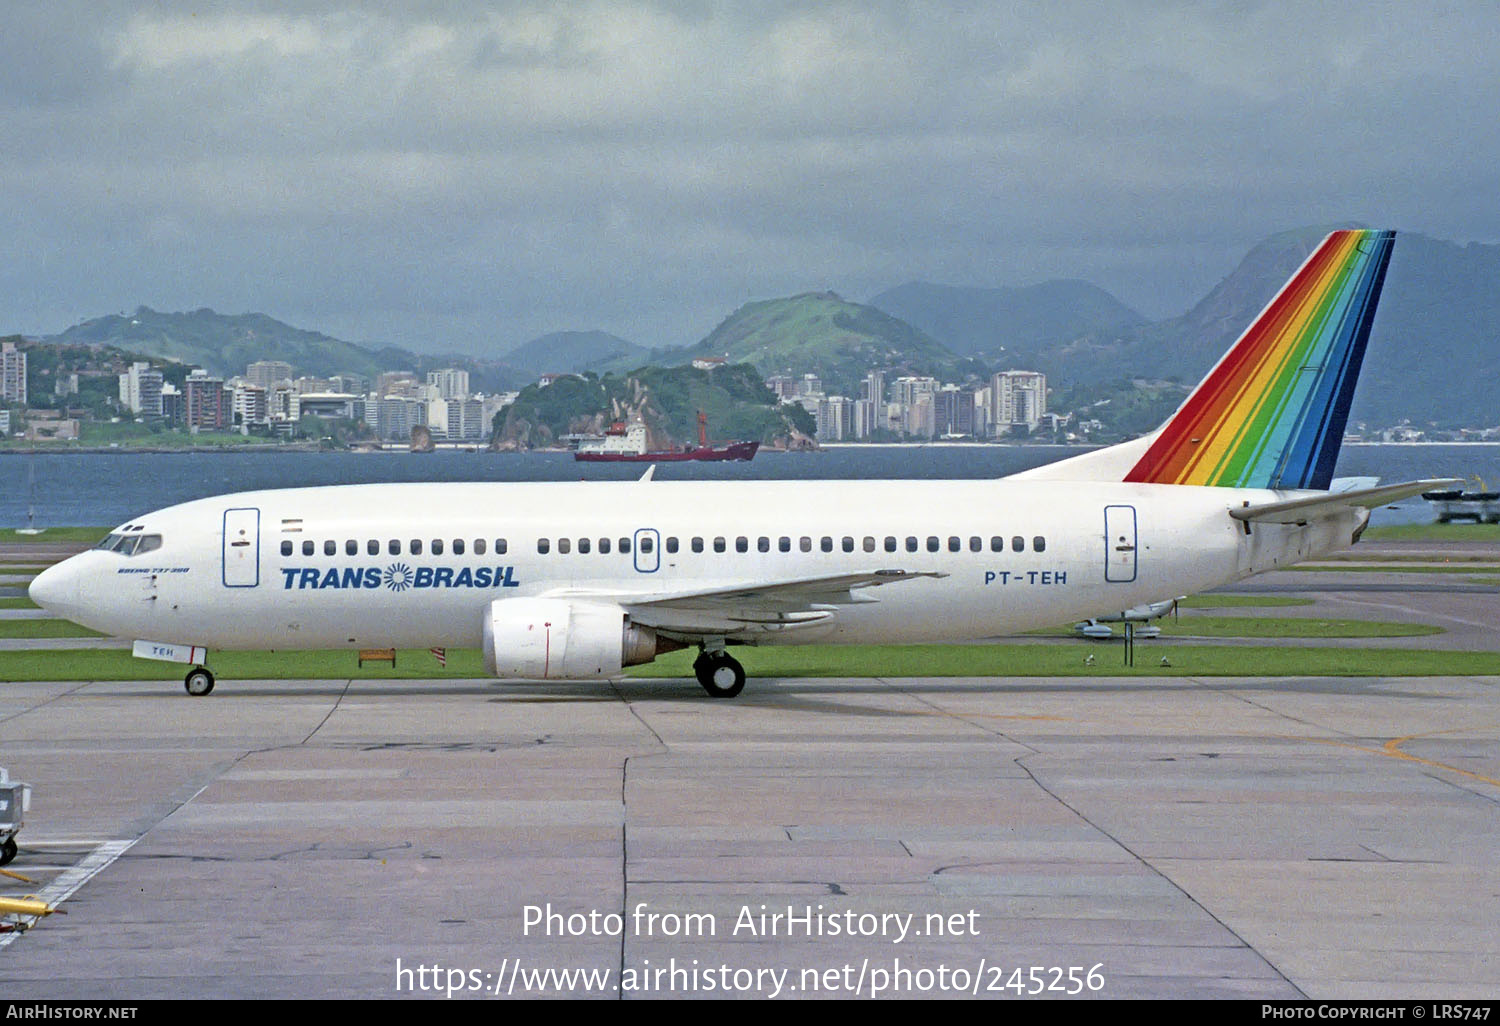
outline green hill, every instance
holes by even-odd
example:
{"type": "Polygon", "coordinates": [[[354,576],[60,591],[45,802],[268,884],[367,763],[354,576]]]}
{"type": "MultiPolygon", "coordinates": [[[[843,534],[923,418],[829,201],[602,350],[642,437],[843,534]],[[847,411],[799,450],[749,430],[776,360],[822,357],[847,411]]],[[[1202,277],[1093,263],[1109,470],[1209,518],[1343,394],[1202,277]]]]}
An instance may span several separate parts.
{"type": "MultiPolygon", "coordinates": [[[[278,360],[293,364],[297,374],[322,377],[351,373],[371,378],[391,368],[390,361],[365,348],[315,332],[294,328],[263,314],[223,315],[206,308],[184,313],[162,313],[143,306],[130,315],[111,315],[83,322],[48,340],[56,343],[106,345],[157,358],[198,366],[220,375],[242,374],[249,363],[262,360],[278,360]]],[[[417,358],[407,353],[406,367],[414,367],[417,358]]]]}
{"type": "Polygon", "coordinates": [[[612,422],[639,414],[647,424],[652,448],[669,449],[697,441],[697,411],[702,410],[708,417],[710,441],[758,440],[765,444],[785,443],[799,434],[811,436],[815,428],[809,415],[799,407],[779,405],[776,396],[764,384],[754,366],[726,365],[707,372],[690,366],[641,368],[630,373],[562,377],[549,386],[528,385],[508,409],[498,437],[502,446],[524,448],[551,446],[568,433],[600,433],[612,422]]]}
{"type": "Polygon", "coordinates": [[[884,370],[888,378],[894,374],[936,375],[947,380],[962,380],[968,369],[966,362],[923,332],[873,307],[852,303],[829,291],[748,304],[735,311],[701,342],[684,353],[683,357],[726,356],[729,363],[750,363],[763,375],[815,373],[822,377],[825,393],[858,397],[859,382],[872,370],[884,370]]]}

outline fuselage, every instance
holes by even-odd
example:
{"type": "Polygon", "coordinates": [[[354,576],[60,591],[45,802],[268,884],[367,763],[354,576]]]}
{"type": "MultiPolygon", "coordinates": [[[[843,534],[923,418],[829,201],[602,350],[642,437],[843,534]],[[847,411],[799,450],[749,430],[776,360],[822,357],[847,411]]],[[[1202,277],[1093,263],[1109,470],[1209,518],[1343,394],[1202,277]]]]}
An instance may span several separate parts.
{"type": "Polygon", "coordinates": [[[1170,485],[1041,481],[916,481],[384,484],[260,491],[194,501],[138,517],[111,534],[153,540],[82,553],[39,576],[31,592],[41,606],[110,635],[226,649],[298,649],[480,645],[485,612],[497,599],[595,593],[615,602],[696,588],[754,587],[839,574],[892,570],[938,575],[855,592],[817,625],[785,633],[726,634],[724,640],[760,643],[955,641],[1004,635],[1197,592],[1348,544],[1358,524],[1246,528],[1226,515],[1229,508],[1286,493],[1170,485]]]}

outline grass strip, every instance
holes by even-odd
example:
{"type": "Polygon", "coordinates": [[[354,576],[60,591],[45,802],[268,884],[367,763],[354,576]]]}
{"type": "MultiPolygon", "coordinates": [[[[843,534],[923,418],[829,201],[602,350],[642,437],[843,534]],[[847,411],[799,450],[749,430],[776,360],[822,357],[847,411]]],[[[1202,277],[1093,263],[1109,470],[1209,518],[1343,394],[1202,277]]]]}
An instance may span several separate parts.
{"type": "Polygon", "coordinates": [[[1164,619],[1157,622],[1166,636],[1215,637],[1317,638],[1361,638],[1426,636],[1445,633],[1443,628],[1431,624],[1295,617],[1273,618],[1249,617],[1219,617],[1194,615],[1179,621],[1164,619]]]}
{"type": "Polygon", "coordinates": [[[1250,607],[1286,607],[1312,605],[1315,601],[1309,598],[1267,595],[1206,594],[1187,597],[1179,602],[1179,609],[1200,609],[1250,607]]]}
{"type": "Polygon", "coordinates": [[[1373,540],[1423,541],[1500,541],[1500,525],[1492,524],[1460,523],[1440,524],[1434,522],[1422,524],[1408,524],[1372,527],[1365,531],[1361,538],[1373,540]]]}
{"type": "Polygon", "coordinates": [[[15,544],[45,544],[59,542],[98,542],[112,529],[105,527],[48,527],[38,534],[20,534],[17,529],[0,528],[0,543],[15,544]]]}
{"type": "MultiPolygon", "coordinates": [[[[1445,629],[1434,625],[1416,623],[1304,617],[1255,617],[1198,615],[1190,614],[1181,620],[1170,616],[1152,621],[1150,625],[1159,628],[1163,636],[1202,637],[1331,639],[1342,638],[1413,637],[1445,633],[1445,629]]],[[[1076,638],[1080,636],[1071,623],[1027,632],[1035,636],[1076,638]]],[[[1110,623],[1117,637],[1123,637],[1123,625],[1110,623]]]]}
{"type": "MultiPolygon", "coordinates": [[[[735,648],[751,678],[919,677],[1184,676],[1500,676],[1500,652],[1253,646],[1179,646],[1160,640],[1138,643],[1136,667],[1124,667],[1119,645],[1083,642],[1073,645],[922,645],[735,648]]],[[[211,652],[207,663],[221,679],[433,679],[486,677],[478,649],[449,649],[447,668],[440,667],[426,650],[400,650],[396,667],[371,663],[360,669],[353,652],[211,652]]],[[[0,681],[61,680],[175,680],[186,674],[187,666],[133,659],[126,650],[42,650],[0,653],[0,681]]],[[[683,650],[625,672],[632,677],[690,677],[695,650],[683,650]]]]}
{"type": "Polygon", "coordinates": [[[1280,572],[1380,573],[1389,574],[1473,574],[1500,570],[1500,566],[1487,564],[1465,565],[1403,565],[1300,563],[1279,568],[1280,572]]]}
{"type": "Polygon", "coordinates": [[[104,637],[100,633],[62,619],[46,618],[29,618],[27,619],[0,619],[0,639],[20,639],[75,638],[104,637]]]}

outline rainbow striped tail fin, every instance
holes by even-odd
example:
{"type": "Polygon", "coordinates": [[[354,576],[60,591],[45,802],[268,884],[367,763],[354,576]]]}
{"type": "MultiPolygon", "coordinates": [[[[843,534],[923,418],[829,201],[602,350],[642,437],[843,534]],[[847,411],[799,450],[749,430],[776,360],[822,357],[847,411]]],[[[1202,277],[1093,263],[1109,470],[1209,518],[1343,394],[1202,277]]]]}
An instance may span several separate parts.
{"type": "Polygon", "coordinates": [[[1394,241],[1394,231],[1340,230],[1325,239],[1166,424],[1151,439],[1144,453],[1124,475],[1124,481],[1249,488],[1328,489],[1394,241]]]}

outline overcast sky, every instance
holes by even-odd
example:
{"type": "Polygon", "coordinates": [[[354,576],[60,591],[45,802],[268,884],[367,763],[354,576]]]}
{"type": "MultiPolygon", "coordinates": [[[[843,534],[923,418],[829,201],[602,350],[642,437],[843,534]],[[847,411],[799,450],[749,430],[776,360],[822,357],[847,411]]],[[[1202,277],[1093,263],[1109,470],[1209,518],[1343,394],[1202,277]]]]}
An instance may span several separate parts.
{"type": "Polygon", "coordinates": [[[647,346],[692,343],[743,302],[829,287],[856,301],[908,280],[989,286],[1086,277],[1154,318],[1180,313],[1230,270],[1254,242],[1288,227],[1352,220],[1460,241],[1500,240],[1500,6],[1492,1],[1311,3],[653,3],[636,0],[572,3],[109,2],[105,0],[10,0],[0,39],[0,332],[55,333],[84,318],[133,309],[256,311],[357,342],[492,355],[548,331],[605,329],[647,346]]]}

